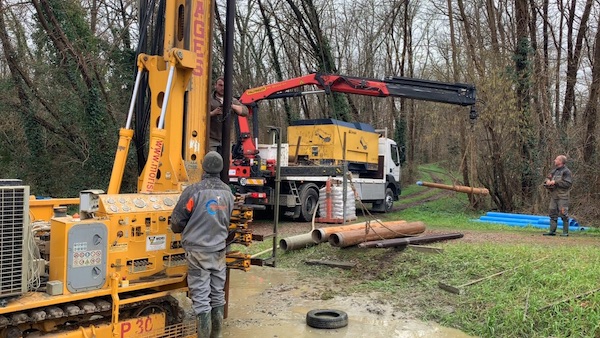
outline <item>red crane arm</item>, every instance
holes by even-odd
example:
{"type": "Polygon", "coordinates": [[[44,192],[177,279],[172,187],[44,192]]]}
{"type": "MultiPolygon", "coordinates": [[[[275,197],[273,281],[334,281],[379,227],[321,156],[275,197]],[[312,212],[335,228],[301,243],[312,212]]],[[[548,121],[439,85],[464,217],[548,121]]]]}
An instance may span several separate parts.
{"type": "MultiPolygon", "coordinates": [[[[284,91],[308,85],[314,85],[327,93],[332,92],[337,92],[361,95],[385,97],[390,95],[386,83],[382,81],[336,75],[323,75],[318,73],[314,73],[303,76],[271,84],[249,89],[241,96],[240,102],[247,105],[264,99],[277,98],[272,96],[284,91]]],[[[282,95],[281,97],[290,96],[297,96],[301,92],[296,92],[282,95]]]]}

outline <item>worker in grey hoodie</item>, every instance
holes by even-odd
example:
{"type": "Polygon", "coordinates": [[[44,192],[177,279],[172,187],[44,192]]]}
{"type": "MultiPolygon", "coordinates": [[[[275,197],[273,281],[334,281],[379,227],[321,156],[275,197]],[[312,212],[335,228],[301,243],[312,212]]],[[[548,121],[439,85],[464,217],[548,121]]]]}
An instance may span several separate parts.
{"type": "Polygon", "coordinates": [[[197,316],[198,338],[212,338],[221,337],[221,331],[224,313],[225,299],[224,289],[226,277],[226,240],[234,203],[234,197],[229,187],[221,181],[219,175],[223,168],[223,160],[220,154],[214,151],[210,151],[205,155],[202,165],[204,172],[204,178],[199,182],[187,187],[182,193],[174,210],[171,217],[171,227],[174,232],[182,234],[182,245],[185,250],[188,264],[188,274],[187,279],[194,310],[197,316]]]}

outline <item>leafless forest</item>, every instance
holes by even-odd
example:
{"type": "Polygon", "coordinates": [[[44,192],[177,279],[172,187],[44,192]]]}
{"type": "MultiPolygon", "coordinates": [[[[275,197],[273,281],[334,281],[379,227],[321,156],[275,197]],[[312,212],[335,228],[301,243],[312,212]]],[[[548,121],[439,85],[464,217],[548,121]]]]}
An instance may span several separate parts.
{"type": "MultiPolygon", "coordinates": [[[[344,95],[314,96],[269,103],[261,107],[261,122],[285,127],[293,119],[327,117],[368,123],[384,129],[406,148],[405,183],[413,183],[417,164],[439,162],[458,172],[455,183],[489,188],[492,197],[471,199],[471,207],[545,213],[546,196],[540,182],[557,154],[567,154],[576,181],[572,195],[572,215],[591,225],[600,213],[600,159],[597,133],[600,81],[600,0],[382,0],[249,0],[236,2],[234,57],[234,95],[238,95],[248,88],[304,75],[314,71],[371,78],[402,76],[449,82],[469,83],[476,85],[478,120],[470,121],[468,108],[419,101],[344,95]]],[[[21,178],[36,194],[57,197],[72,197],[83,189],[107,187],[119,129],[124,124],[134,79],[136,53],[143,51],[138,41],[150,33],[139,27],[138,0],[0,0],[0,113],[0,168],[6,178],[21,178]]],[[[226,2],[218,0],[214,7],[213,76],[222,73],[226,2]]],[[[134,158],[128,169],[130,178],[125,184],[135,186],[136,167],[134,158]]]]}

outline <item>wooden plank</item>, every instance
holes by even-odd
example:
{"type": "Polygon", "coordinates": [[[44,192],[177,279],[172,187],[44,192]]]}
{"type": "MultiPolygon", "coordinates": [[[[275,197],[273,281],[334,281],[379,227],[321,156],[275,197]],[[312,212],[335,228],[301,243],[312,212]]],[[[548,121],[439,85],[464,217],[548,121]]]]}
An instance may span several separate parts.
{"type": "Polygon", "coordinates": [[[306,260],[305,263],[309,265],[322,265],[339,268],[344,269],[351,269],[357,265],[355,264],[357,263],[326,260],[306,260]]]}
{"type": "Polygon", "coordinates": [[[584,293],[570,297],[567,297],[555,302],[549,304],[539,309],[538,311],[544,310],[564,302],[577,299],[586,297],[590,295],[599,291],[600,291],[600,289],[595,289],[584,293]]]}
{"type": "Polygon", "coordinates": [[[480,282],[489,279],[503,274],[507,272],[512,271],[531,263],[535,263],[546,259],[550,256],[546,256],[544,257],[533,261],[529,263],[522,264],[513,268],[502,271],[477,279],[473,280],[461,285],[457,286],[452,286],[439,281],[438,285],[440,288],[445,290],[456,294],[460,294],[460,290],[466,287],[480,282]],[[454,291],[458,290],[458,292],[454,291]]]}
{"type": "Polygon", "coordinates": [[[460,290],[465,287],[468,286],[472,285],[499,275],[503,274],[508,271],[515,270],[513,269],[508,269],[485,277],[474,280],[471,281],[461,285],[456,286],[452,286],[439,281],[438,286],[442,289],[451,292],[451,293],[460,294],[460,290]]]}
{"type": "Polygon", "coordinates": [[[444,252],[444,249],[430,246],[418,245],[408,245],[408,247],[416,251],[423,252],[423,253],[440,254],[444,252]]]}
{"type": "Polygon", "coordinates": [[[446,291],[456,294],[460,294],[461,292],[462,291],[458,288],[442,282],[438,282],[438,287],[446,291]]]}

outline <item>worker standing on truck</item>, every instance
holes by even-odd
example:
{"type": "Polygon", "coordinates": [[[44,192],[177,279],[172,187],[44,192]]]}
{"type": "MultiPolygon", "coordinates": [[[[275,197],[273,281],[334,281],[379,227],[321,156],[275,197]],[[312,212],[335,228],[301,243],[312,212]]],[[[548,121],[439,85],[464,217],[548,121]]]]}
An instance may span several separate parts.
{"type": "Polygon", "coordinates": [[[226,277],[226,241],[230,219],[234,204],[234,197],[229,187],[221,181],[219,175],[223,168],[223,159],[220,154],[214,151],[210,151],[205,155],[202,165],[204,176],[202,180],[186,188],[181,195],[171,217],[171,225],[173,232],[182,234],[182,245],[186,252],[188,267],[188,274],[187,279],[194,310],[197,316],[198,338],[221,337],[221,331],[224,314],[225,298],[224,290],[226,277]]]}
{"type": "MultiPolygon", "coordinates": [[[[222,139],[222,126],[227,116],[223,114],[224,77],[220,77],[216,80],[214,90],[210,98],[210,132],[209,136],[210,140],[209,149],[221,153],[222,139]]],[[[232,97],[231,110],[240,116],[248,116],[248,108],[236,99],[232,97]]]]}
{"type": "Polygon", "coordinates": [[[563,232],[561,236],[568,236],[569,224],[568,210],[569,206],[569,193],[573,181],[571,171],[566,167],[567,157],[564,155],[559,155],[554,160],[555,167],[547,176],[544,185],[550,193],[549,213],[550,219],[550,227],[549,232],[544,234],[546,236],[555,236],[558,222],[557,223],[559,215],[563,222],[563,232]]]}

